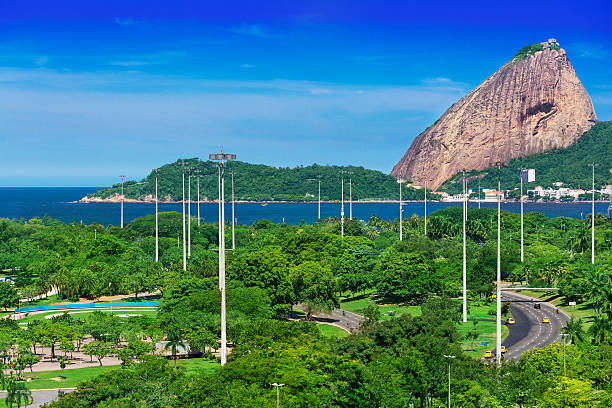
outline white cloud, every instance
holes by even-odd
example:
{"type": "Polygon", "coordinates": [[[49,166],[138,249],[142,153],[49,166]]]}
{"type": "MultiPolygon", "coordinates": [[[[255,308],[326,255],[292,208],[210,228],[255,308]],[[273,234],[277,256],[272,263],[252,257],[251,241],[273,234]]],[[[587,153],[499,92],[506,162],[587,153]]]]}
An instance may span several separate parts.
{"type": "Polygon", "coordinates": [[[49,58],[45,56],[40,56],[34,60],[34,63],[39,66],[43,66],[47,64],[49,62],[49,58]]]}
{"type": "Polygon", "coordinates": [[[149,65],[152,63],[148,61],[110,61],[109,65],[125,67],[133,67],[149,65]]]}
{"type": "Polygon", "coordinates": [[[587,42],[576,42],[567,44],[566,48],[570,57],[575,55],[579,57],[593,59],[606,59],[612,55],[611,50],[604,46],[600,44],[587,42]]]}

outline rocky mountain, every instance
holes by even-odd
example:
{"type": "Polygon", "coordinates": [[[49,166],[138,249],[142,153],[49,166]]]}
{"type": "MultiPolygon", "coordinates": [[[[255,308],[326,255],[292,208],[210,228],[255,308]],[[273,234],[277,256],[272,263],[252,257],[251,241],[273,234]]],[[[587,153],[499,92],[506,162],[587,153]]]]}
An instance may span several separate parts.
{"type": "Polygon", "coordinates": [[[428,187],[436,189],[446,180],[461,170],[481,170],[500,160],[504,164],[511,160],[532,154],[570,146],[597,122],[591,99],[576,74],[565,52],[553,38],[544,43],[537,43],[523,48],[508,62],[476,88],[448,109],[436,122],[417,137],[402,158],[394,167],[391,173],[396,179],[411,180],[422,186],[427,180],[428,187]]]}

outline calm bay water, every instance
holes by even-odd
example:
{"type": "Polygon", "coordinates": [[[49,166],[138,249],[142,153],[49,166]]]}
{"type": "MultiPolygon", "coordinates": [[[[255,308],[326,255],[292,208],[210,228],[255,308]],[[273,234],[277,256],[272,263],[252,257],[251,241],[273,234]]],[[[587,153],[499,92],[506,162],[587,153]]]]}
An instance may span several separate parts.
{"type": "MultiPolygon", "coordinates": [[[[67,223],[74,222],[109,224],[120,225],[120,203],[79,203],[75,202],[87,194],[99,191],[100,187],[71,187],[53,188],[0,187],[0,218],[23,218],[28,219],[47,215],[67,223]]],[[[303,219],[310,224],[317,220],[317,203],[276,203],[265,206],[250,203],[235,205],[236,218],[239,223],[250,224],[259,219],[268,219],[274,222],[300,223],[303,219]]],[[[576,218],[586,217],[591,211],[591,203],[525,203],[524,208],[526,212],[532,211],[544,213],[548,217],[566,216],[576,218]]],[[[374,214],[383,219],[398,218],[398,203],[353,203],[353,217],[367,220],[374,214]]],[[[155,204],[140,204],[124,203],[124,217],[126,222],[145,215],[155,213],[155,204]]],[[[218,206],[214,203],[200,204],[200,214],[205,221],[212,222],[218,218],[218,206]]],[[[327,204],[323,202],[320,213],[323,218],[340,216],[340,204],[336,203],[327,204]]],[[[421,217],[424,212],[423,203],[404,203],[404,217],[417,213],[421,217]]],[[[428,213],[444,208],[462,205],[459,203],[438,203],[428,202],[428,213]]],[[[159,211],[182,211],[181,204],[159,204],[159,211]]],[[[502,210],[520,213],[520,203],[502,203],[502,210]]],[[[608,203],[596,203],[596,211],[607,215],[608,203]]],[[[482,208],[496,208],[496,203],[481,203],[482,208]]],[[[226,218],[231,219],[231,205],[226,206],[226,218]]],[[[192,203],[192,216],[197,215],[197,205],[192,203]]],[[[345,203],[345,215],[349,216],[349,206],[345,203]]],[[[477,207],[477,203],[470,203],[470,207],[477,207]]]]}

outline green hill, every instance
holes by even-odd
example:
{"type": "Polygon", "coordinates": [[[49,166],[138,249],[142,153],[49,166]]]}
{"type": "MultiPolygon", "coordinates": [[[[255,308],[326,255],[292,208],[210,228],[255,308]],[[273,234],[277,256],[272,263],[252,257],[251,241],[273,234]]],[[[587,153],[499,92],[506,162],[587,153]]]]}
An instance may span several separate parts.
{"type": "MultiPolygon", "coordinates": [[[[397,200],[399,191],[398,185],[394,178],[379,171],[352,166],[326,166],[315,164],[305,167],[283,168],[233,161],[226,164],[226,199],[230,198],[231,179],[230,172],[234,172],[236,200],[255,201],[315,201],[318,197],[318,182],[309,180],[321,177],[321,200],[340,200],[342,171],[345,171],[345,200],[349,197],[348,177],[352,177],[352,191],[354,200],[397,200]]],[[[175,162],[160,167],[158,173],[158,194],[161,201],[169,197],[176,202],[182,198],[181,176],[183,167],[181,159],[175,162]]],[[[193,158],[184,160],[185,167],[200,171],[200,192],[202,199],[216,200],[218,193],[218,172],[216,163],[193,158]]],[[[155,182],[155,175],[151,173],[141,181],[125,181],[124,191],[126,198],[141,199],[154,194],[155,182]]],[[[118,183],[107,189],[101,190],[88,196],[106,198],[119,193],[122,185],[118,183]]],[[[420,200],[423,196],[422,190],[406,188],[402,197],[406,200],[420,200]]],[[[192,177],[192,199],[196,200],[196,180],[192,177]]],[[[427,198],[440,199],[438,195],[432,195],[427,198]]]]}
{"type": "MultiPolygon", "coordinates": [[[[563,182],[565,187],[590,189],[592,181],[592,171],[589,163],[596,163],[595,172],[595,185],[597,189],[610,183],[610,169],[612,169],[612,121],[600,122],[580,137],[575,144],[565,149],[560,149],[512,160],[500,169],[501,189],[509,190],[520,186],[520,168],[532,168],[536,170],[536,182],[525,184],[524,189],[532,189],[538,185],[549,187],[556,182],[563,182]]],[[[470,187],[473,187],[476,179],[481,178],[480,183],[482,188],[497,188],[497,170],[489,168],[482,171],[471,171],[465,174],[470,177],[470,187]]],[[[450,193],[459,193],[461,188],[460,174],[456,174],[442,185],[438,190],[450,193]]]]}

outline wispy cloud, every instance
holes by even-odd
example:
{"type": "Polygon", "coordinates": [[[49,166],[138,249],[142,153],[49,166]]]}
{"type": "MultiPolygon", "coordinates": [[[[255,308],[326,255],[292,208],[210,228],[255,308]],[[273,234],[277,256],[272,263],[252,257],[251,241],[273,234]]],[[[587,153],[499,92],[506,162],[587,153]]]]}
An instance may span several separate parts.
{"type": "Polygon", "coordinates": [[[138,25],[139,23],[139,21],[133,19],[127,18],[123,18],[115,17],[115,23],[120,25],[123,26],[131,26],[138,25]]]}
{"type": "Polygon", "coordinates": [[[35,59],[34,62],[37,66],[42,66],[46,65],[49,61],[49,58],[46,56],[40,56],[35,59]]]}
{"type": "Polygon", "coordinates": [[[262,25],[258,24],[246,24],[248,25],[233,26],[225,29],[225,30],[239,35],[256,37],[265,38],[279,38],[280,36],[276,34],[271,33],[267,28],[262,25]]]}
{"type": "Polygon", "coordinates": [[[262,66],[257,64],[244,63],[239,65],[241,69],[242,68],[247,69],[258,68],[262,66]]]}
{"type": "Polygon", "coordinates": [[[151,65],[151,61],[110,61],[109,65],[125,67],[135,67],[140,66],[151,65]]]}
{"type": "Polygon", "coordinates": [[[600,44],[588,42],[576,42],[572,43],[568,43],[565,47],[567,49],[570,56],[576,56],[584,58],[601,59],[606,59],[612,56],[612,51],[608,48],[600,44]]]}

